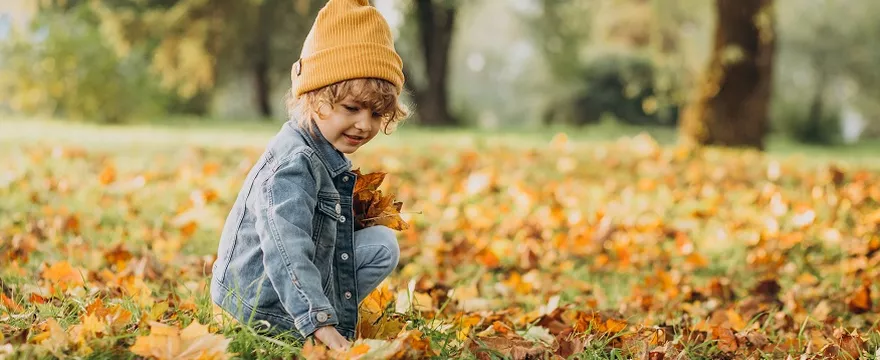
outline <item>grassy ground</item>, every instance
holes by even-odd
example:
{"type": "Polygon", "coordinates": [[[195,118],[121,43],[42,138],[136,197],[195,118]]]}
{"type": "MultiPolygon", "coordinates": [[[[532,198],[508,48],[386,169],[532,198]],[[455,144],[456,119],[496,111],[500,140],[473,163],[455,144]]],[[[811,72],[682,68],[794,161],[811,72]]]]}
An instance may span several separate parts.
{"type": "MultiPolygon", "coordinates": [[[[106,126],[97,124],[64,122],[51,119],[28,119],[12,117],[0,120],[0,142],[9,145],[32,143],[63,143],[109,150],[142,149],[149,152],[168,145],[187,145],[230,148],[246,146],[260,146],[279,129],[280,122],[213,120],[194,118],[172,118],[162,122],[146,124],[106,126]]],[[[622,137],[632,136],[645,132],[662,145],[671,145],[676,142],[677,134],[674,128],[650,128],[613,124],[602,124],[583,128],[554,127],[550,128],[481,130],[463,129],[425,129],[404,125],[391,136],[378,136],[374,143],[393,147],[412,144],[435,143],[458,147],[472,147],[484,145],[500,145],[520,148],[545,146],[557,133],[565,132],[573,142],[588,144],[613,142],[622,137]]],[[[880,156],[880,140],[866,140],[855,144],[832,146],[809,145],[798,143],[782,136],[770,135],[767,152],[770,157],[814,164],[837,162],[856,164],[860,166],[880,167],[877,160],[880,156]]]]}
{"type": "MultiPolygon", "coordinates": [[[[807,147],[772,138],[767,154],[723,150],[687,151],[674,147],[675,135],[671,129],[650,130],[651,137],[637,136],[643,129],[609,126],[566,131],[567,141],[558,135],[562,129],[502,131],[424,130],[405,126],[389,138],[382,136],[352,159],[366,172],[388,171],[384,187],[404,203],[411,229],[400,233],[402,265],[370,303],[386,316],[361,330],[387,343],[371,343],[375,349],[426,340],[438,358],[474,358],[479,339],[498,352],[536,348],[558,353],[562,345],[580,350],[572,358],[628,358],[666,354],[666,358],[778,358],[790,354],[819,358],[852,355],[874,359],[879,348],[877,278],[880,259],[880,211],[880,143],[831,148],[807,147]],[[409,285],[430,306],[393,311],[408,299],[409,285]],[[420,335],[399,335],[399,328],[420,331],[420,335]],[[580,337],[563,338],[570,331],[580,337]]],[[[285,357],[301,351],[299,345],[261,335],[246,326],[219,323],[211,317],[206,287],[222,221],[249,166],[281,124],[170,121],[162,125],[100,126],[31,119],[0,120],[0,199],[0,344],[14,344],[18,356],[87,355],[99,358],[133,357],[138,340],[152,333],[150,320],[182,328],[197,321],[230,341],[228,351],[249,358],[285,357]],[[115,321],[95,315],[125,313],[131,316],[115,321]],[[95,299],[102,299],[107,309],[96,311],[95,299]]]]}

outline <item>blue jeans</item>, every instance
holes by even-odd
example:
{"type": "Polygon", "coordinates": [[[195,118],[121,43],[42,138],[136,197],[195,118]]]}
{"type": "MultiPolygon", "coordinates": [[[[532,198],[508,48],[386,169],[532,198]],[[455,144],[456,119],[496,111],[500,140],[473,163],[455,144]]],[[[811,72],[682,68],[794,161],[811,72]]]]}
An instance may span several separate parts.
{"type": "Polygon", "coordinates": [[[354,232],[355,256],[357,276],[358,298],[362,302],[398,265],[400,252],[395,231],[385,226],[373,226],[354,232]]]}

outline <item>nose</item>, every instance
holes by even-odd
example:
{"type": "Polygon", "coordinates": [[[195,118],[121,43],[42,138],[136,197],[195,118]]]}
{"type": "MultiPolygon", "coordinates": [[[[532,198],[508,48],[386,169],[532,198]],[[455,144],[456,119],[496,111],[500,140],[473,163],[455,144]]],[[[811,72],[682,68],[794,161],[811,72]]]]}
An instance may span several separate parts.
{"type": "Polygon", "coordinates": [[[361,111],[358,115],[356,121],[354,125],[356,129],[363,132],[370,133],[372,126],[372,120],[369,111],[361,111]]]}

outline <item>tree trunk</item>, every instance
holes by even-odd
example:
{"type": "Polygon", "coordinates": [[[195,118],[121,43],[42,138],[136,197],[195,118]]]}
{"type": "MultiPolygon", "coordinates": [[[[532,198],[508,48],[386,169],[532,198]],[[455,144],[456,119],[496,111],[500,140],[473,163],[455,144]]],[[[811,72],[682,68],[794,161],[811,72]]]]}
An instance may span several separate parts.
{"type": "Polygon", "coordinates": [[[424,87],[413,87],[414,93],[417,104],[416,111],[422,125],[431,126],[448,126],[458,124],[457,120],[451,115],[449,110],[447,81],[448,77],[448,61],[451,42],[456,16],[456,4],[437,5],[434,0],[418,0],[415,5],[416,14],[421,40],[427,80],[424,87]]]}
{"type": "Polygon", "coordinates": [[[255,94],[254,101],[260,115],[265,119],[270,119],[272,115],[272,109],[270,100],[271,82],[269,78],[271,53],[270,42],[270,28],[272,12],[275,7],[274,1],[266,1],[261,2],[256,26],[257,26],[254,36],[253,49],[251,52],[254,87],[255,94]]]}
{"type": "Polygon", "coordinates": [[[715,145],[735,147],[751,147],[764,150],[764,137],[768,128],[768,112],[771,93],[772,69],[775,48],[774,29],[773,0],[716,0],[716,24],[714,45],[709,64],[701,80],[694,98],[682,115],[682,135],[686,140],[705,145],[715,145]]]}

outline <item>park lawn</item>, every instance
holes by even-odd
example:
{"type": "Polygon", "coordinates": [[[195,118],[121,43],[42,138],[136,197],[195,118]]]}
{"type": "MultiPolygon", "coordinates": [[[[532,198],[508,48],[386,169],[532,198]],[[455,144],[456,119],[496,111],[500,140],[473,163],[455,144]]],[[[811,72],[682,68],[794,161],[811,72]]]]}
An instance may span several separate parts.
{"type": "MultiPolygon", "coordinates": [[[[400,232],[401,266],[363,306],[362,334],[355,351],[441,358],[474,358],[486,348],[511,358],[544,353],[581,358],[718,358],[840,357],[876,358],[880,347],[880,282],[880,145],[868,143],[836,148],[806,147],[774,138],[766,155],[750,151],[677,148],[672,129],[650,130],[605,126],[559,133],[559,129],[532,131],[427,130],[404,126],[392,136],[379,138],[352,159],[362,172],[388,172],[382,188],[401,201],[410,229],[400,232]]],[[[162,331],[188,328],[200,342],[181,336],[181,344],[248,358],[275,358],[304,353],[311,358],[321,358],[321,348],[303,348],[286,337],[268,338],[249,327],[219,322],[211,316],[208,283],[221,226],[248,169],[280,124],[184,121],[159,125],[103,126],[31,119],[0,120],[0,345],[0,359],[7,350],[23,358],[60,356],[129,357],[143,354],[162,331]]]]}

